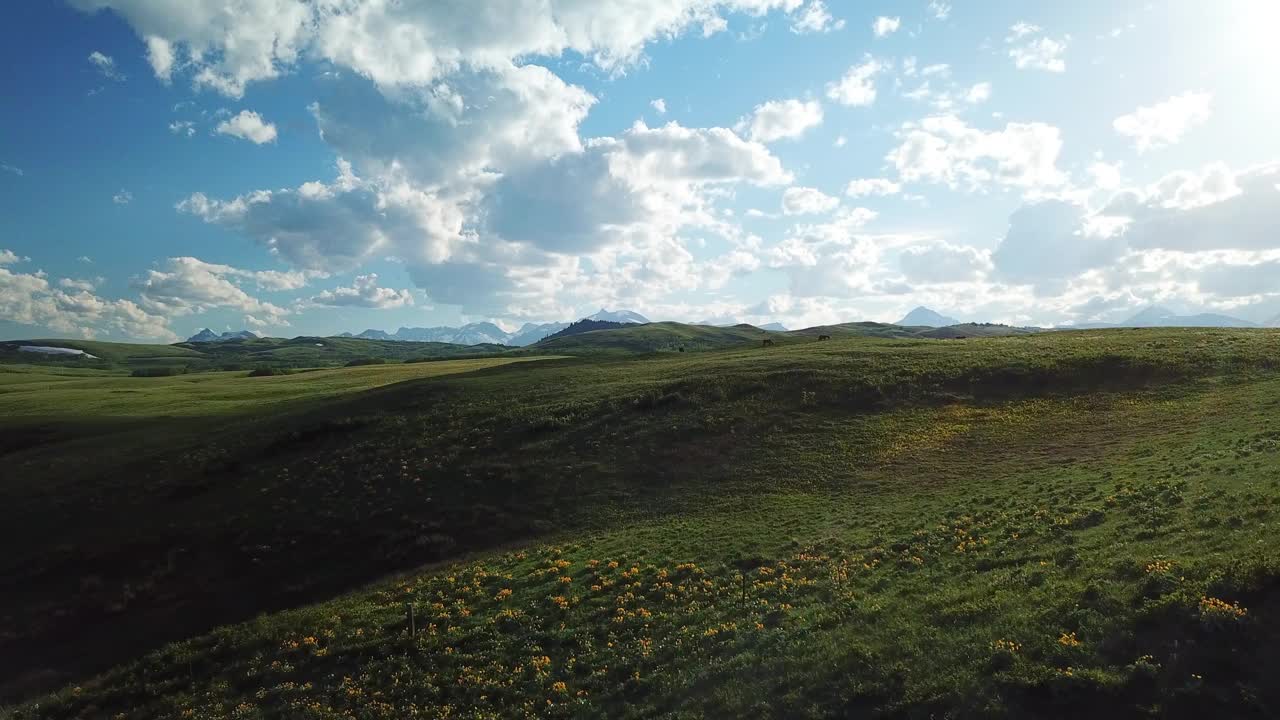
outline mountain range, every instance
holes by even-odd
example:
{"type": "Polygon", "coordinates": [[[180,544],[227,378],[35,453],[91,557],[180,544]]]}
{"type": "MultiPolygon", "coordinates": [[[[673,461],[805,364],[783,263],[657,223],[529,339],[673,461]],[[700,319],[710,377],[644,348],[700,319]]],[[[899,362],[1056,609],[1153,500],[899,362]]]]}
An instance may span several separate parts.
{"type": "Polygon", "coordinates": [[[208,328],[204,328],[190,338],[185,342],[194,343],[223,342],[223,341],[243,339],[255,339],[261,337],[259,334],[249,330],[233,331],[224,332],[220,334],[214,332],[208,328]]]}
{"type": "MultiPolygon", "coordinates": [[[[490,322],[476,322],[457,327],[443,326],[424,328],[402,327],[393,333],[370,328],[358,334],[343,333],[339,336],[367,339],[424,342],[439,342],[465,345],[494,344],[521,347],[533,344],[568,327],[571,323],[559,322],[537,324],[527,323],[513,332],[508,332],[490,322]]],[[[646,324],[650,321],[638,313],[628,310],[602,310],[584,319],[598,322],[646,324]]]]}
{"type": "MultiPolygon", "coordinates": [[[[1220,314],[1204,313],[1189,315],[1179,315],[1163,307],[1153,306],[1142,310],[1122,323],[1083,323],[1063,327],[1070,329],[1092,329],[1122,327],[1237,327],[1242,328],[1257,327],[1257,324],[1241,319],[1220,314]]],[[[1280,319],[1277,317],[1265,325],[1271,325],[1280,319]]]]}

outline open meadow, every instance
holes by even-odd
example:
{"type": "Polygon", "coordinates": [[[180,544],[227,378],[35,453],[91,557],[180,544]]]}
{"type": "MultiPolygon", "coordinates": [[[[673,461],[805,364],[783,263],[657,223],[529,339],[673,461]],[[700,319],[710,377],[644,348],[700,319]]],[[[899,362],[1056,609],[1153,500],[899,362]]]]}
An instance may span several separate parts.
{"type": "Polygon", "coordinates": [[[28,446],[6,448],[0,520],[7,553],[0,568],[0,678],[14,718],[415,717],[783,717],[1270,716],[1280,709],[1276,687],[1280,562],[1273,524],[1280,495],[1280,332],[1187,329],[1092,331],[949,341],[849,337],[629,356],[598,352],[519,363],[490,359],[347,368],[256,379],[217,373],[170,378],[92,377],[79,370],[8,372],[0,389],[6,434],[27,432],[28,446]],[[102,425],[106,418],[140,423],[122,434],[102,425]],[[31,412],[42,387],[52,394],[45,413],[31,412]]]}

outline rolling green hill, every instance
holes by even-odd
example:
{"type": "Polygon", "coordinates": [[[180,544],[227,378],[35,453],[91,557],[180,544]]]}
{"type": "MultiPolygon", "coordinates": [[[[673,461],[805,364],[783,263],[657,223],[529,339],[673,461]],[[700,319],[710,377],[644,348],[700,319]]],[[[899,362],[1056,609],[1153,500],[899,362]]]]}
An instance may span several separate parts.
{"type": "Polygon", "coordinates": [[[739,325],[728,327],[716,327],[667,322],[661,322],[592,331],[545,339],[527,349],[528,352],[580,355],[625,355],[664,352],[698,351],[761,343],[761,339],[777,335],[748,325],[739,325]]]}
{"type": "Polygon", "coordinates": [[[0,617],[0,685],[17,718],[130,717],[597,717],[986,717],[1273,716],[1280,703],[1272,678],[1280,665],[1280,541],[1270,527],[1280,498],[1275,472],[1280,451],[1280,331],[1161,330],[1048,333],[944,342],[840,336],[824,343],[794,336],[766,349],[746,327],[726,349],[683,354],[655,345],[685,329],[657,327],[640,357],[620,357],[617,339],[588,341],[607,355],[485,367],[279,406],[279,412],[234,411],[215,418],[170,417],[162,402],[128,434],[101,422],[117,386],[82,387],[81,413],[37,420],[0,413],[5,437],[50,430],[54,439],[2,451],[7,476],[0,488],[0,617]]]}
{"type": "Polygon", "coordinates": [[[35,364],[50,366],[96,368],[119,371],[141,371],[171,368],[180,372],[197,372],[215,370],[247,370],[260,367],[287,369],[342,366],[353,360],[373,358],[394,362],[423,359],[494,356],[507,352],[509,347],[494,345],[463,346],[445,343],[368,340],[355,338],[298,337],[290,339],[264,338],[205,343],[180,343],[172,345],[153,345],[60,339],[0,342],[0,364],[35,364]],[[40,355],[16,350],[21,344],[76,348],[97,356],[98,360],[40,355]]]}

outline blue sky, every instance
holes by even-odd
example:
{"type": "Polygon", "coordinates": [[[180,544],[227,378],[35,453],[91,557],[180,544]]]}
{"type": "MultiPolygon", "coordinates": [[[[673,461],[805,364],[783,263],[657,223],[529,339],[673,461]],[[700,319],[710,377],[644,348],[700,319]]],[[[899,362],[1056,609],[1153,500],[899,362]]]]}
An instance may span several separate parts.
{"type": "Polygon", "coordinates": [[[205,326],[287,336],[494,320],[504,325],[574,319],[604,306],[632,308],[654,319],[781,322],[789,326],[868,319],[893,321],[920,303],[959,318],[1045,325],[1117,320],[1151,304],[1266,321],[1280,314],[1280,142],[1272,124],[1280,109],[1269,71],[1279,65],[1280,7],[1271,2],[852,2],[808,0],[503,0],[406,4],[320,0],[76,0],[10,6],[0,31],[4,102],[0,114],[0,337],[74,336],[171,341],[205,326]]]}

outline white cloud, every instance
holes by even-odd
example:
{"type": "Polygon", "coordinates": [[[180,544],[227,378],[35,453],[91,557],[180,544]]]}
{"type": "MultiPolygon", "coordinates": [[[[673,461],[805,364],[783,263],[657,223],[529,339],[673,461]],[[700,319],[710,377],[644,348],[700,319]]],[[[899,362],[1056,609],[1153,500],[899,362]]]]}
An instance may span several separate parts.
{"type": "MultiPolygon", "coordinates": [[[[134,282],[134,287],[140,292],[141,306],[150,312],[167,317],[182,316],[202,313],[215,308],[224,308],[242,311],[270,325],[287,327],[288,310],[249,295],[236,282],[240,280],[257,280],[257,273],[224,265],[208,263],[192,257],[176,257],[167,259],[161,270],[150,270],[134,282]]],[[[278,288],[280,280],[278,275],[268,274],[260,285],[278,288]]]]}
{"type": "Polygon", "coordinates": [[[975,84],[969,89],[965,95],[965,101],[971,104],[979,104],[987,101],[991,96],[992,90],[992,86],[990,82],[981,82],[975,84]]]}
{"type": "Polygon", "coordinates": [[[177,135],[184,135],[191,138],[196,132],[194,122],[190,121],[182,121],[180,120],[171,122],[168,127],[170,132],[177,135]]]}
{"type": "Polygon", "coordinates": [[[88,57],[88,61],[96,68],[103,77],[119,82],[127,79],[125,75],[119,72],[113,58],[104,54],[99,51],[93,51],[88,57]]]}
{"type": "Polygon", "coordinates": [[[844,135],[839,135],[836,139],[833,144],[836,148],[843,147],[847,144],[848,140],[844,135]]]}
{"type": "Polygon", "coordinates": [[[1040,27],[1022,21],[1010,27],[1010,35],[1006,37],[1006,43],[1010,45],[1008,53],[1018,69],[1035,69],[1058,73],[1064,72],[1066,68],[1065,61],[1062,57],[1066,50],[1071,36],[1065,36],[1058,40],[1045,35],[1040,27]]]}
{"type": "Polygon", "coordinates": [[[886,160],[895,167],[901,179],[908,182],[925,181],[975,189],[994,184],[1025,188],[1051,187],[1065,184],[1066,178],[1056,165],[1063,144],[1059,128],[1042,123],[1010,123],[1002,130],[986,132],[969,126],[955,116],[946,115],[927,118],[917,123],[906,123],[898,134],[901,144],[887,155],[886,160]]]}
{"type": "Polygon", "coordinates": [[[848,184],[845,191],[846,196],[855,198],[869,196],[884,196],[898,194],[901,190],[900,184],[884,178],[872,178],[868,179],[855,179],[848,184]]]}
{"type": "Polygon", "coordinates": [[[150,339],[169,341],[177,339],[167,326],[166,318],[145,311],[129,300],[106,300],[95,295],[77,281],[59,283],[71,292],[52,286],[44,273],[16,273],[0,266],[0,316],[12,322],[45,328],[58,332],[93,337],[104,332],[132,339],[150,339]]]}
{"type": "MultiPolygon", "coordinates": [[[[403,260],[413,280],[438,302],[463,306],[469,314],[546,317],[573,310],[555,303],[560,294],[575,294],[601,302],[698,285],[699,272],[675,235],[688,226],[724,235],[735,231],[710,210],[710,202],[737,183],[774,187],[791,182],[791,176],[763,144],[744,140],[725,128],[688,129],[673,122],[657,129],[638,123],[618,137],[595,138],[545,160],[524,159],[482,186],[445,184],[423,189],[391,174],[360,178],[348,163],[340,163],[339,177],[331,184],[309,183],[292,190],[260,191],[221,202],[196,193],[180,203],[178,209],[254,237],[296,267],[338,270],[353,269],[369,259],[393,255],[403,260]]],[[[379,168],[375,157],[365,163],[379,168]]]]}
{"type": "Polygon", "coordinates": [[[793,16],[791,31],[798,34],[811,33],[824,33],[843,29],[846,23],[843,19],[835,20],[828,10],[823,0],[811,0],[793,16]]]}
{"type": "Polygon", "coordinates": [[[930,0],[928,8],[936,20],[946,20],[950,15],[952,8],[951,4],[942,0],[930,0]]]}
{"type": "Polygon", "coordinates": [[[313,3],[300,0],[263,0],[238,6],[237,12],[227,12],[223,0],[193,0],[180,4],[141,0],[72,0],[72,4],[88,12],[110,7],[123,16],[148,45],[150,61],[157,77],[166,81],[179,69],[192,73],[192,83],[239,99],[249,83],[274,78],[288,72],[304,54],[345,67],[385,88],[396,86],[428,86],[466,66],[476,70],[500,68],[519,58],[560,56],[568,52],[578,53],[607,73],[618,73],[643,60],[645,44],[655,39],[675,36],[695,26],[708,35],[726,28],[723,13],[742,12],[757,16],[771,10],[798,11],[803,0],[665,0],[660,3],[603,4],[595,3],[558,3],[554,8],[540,0],[512,0],[499,12],[473,13],[469,5],[452,3],[331,2],[313,3]]]}
{"type": "Polygon", "coordinates": [[[1192,129],[1208,121],[1211,110],[1212,94],[1208,92],[1187,92],[1154,105],[1140,107],[1132,113],[1117,117],[1112,124],[1116,132],[1132,140],[1139,153],[1176,144],[1192,129]]]}
{"type": "Polygon", "coordinates": [[[112,196],[112,203],[119,205],[124,205],[128,204],[132,201],[133,197],[131,192],[124,189],[122,189],[112,196]]]}
{"type": "Polygon", "coordinates": [[[862,64],[851,66],[845,74],[839,81],[828,84],[826,93],[828,98],[841,104],[849,106],[868,106],[874,104],[876,97],[876,90],[874,82],[874,78],[883,68],[880,62],[868,56],[862,64]]]}
{"type": "Polygon", "coordinates": [[[359,307],[377,309],[390,309],[412,305],[414,301],[411,293],[407,290],[397,290],[378,286],[378,275],[372,274],[356,276],[352,287],[341,287],[324,291],[310,299],[310,303],[315,305],[345,307],[359,307]]]}
{"type": "Polygon", "coordinates": [[[274,124],[264,121],[258,113],[243,109],[240,113],[218,124],[215,129],[216,133],[248,140],[256,144],[262,144],[275,141],[277,137],[277,130],[274,124]]]}
{"type": "Polygon", "coordinates": [[[170,83],[175,61],[173,49],[170,43],[163,38],[153,35],[145,37],[145,42],[148,48],[147,59],[153,70],[155,77],[165,84],[170,83]]]}
{"type": "Polygon", "coordinates": [[[806,187],[790,187],[784,191],[782,202],[783,213],[787,215],[821,214],[833,211],[839,206],[839,199],[829,196],[814,188],[806,187]]]}
{"type": "Polygon", "coordinates": [[[769,143],[782,139],[792,139],[799,138],[809,129],[820,125],[823,120],[823,110],[819,102],[791,99],[779,101],[769,101],[757,106],[749,117],[741,119],[734,129],[739,133],[747,135],[753,141],[769,143]]]}
{"type": "Polygon", "coordinates": [[[87,292],[91,292],[95,290],[98,284],[102,283],[102,277],[95,280],[89,280],[66,278],[61,278],[58,283],[59,286],[66,289],[87,292]]]}
{"type": "Polygon", "coordinates": [[[878,16],[874,21],[872,25],[873,32],[876,37],[883,38],[895,32],[900,28],[901,22],[899,17],[878,16]]]}
{"type": "Polygon", "coordinates": [[[16,166],[7,163],[5,164],[0,164],[0,170],[11,173],[20,177],[25,175],[24,171],[20,168],[16,166]]]}
{"type": "Polygon", "coordinates": [[[989,252],[966,246],[957,246],[943,241],[926,245],[915,245],[904,248],[898,258],[899,265],[907,280],[928,283],[970,282],[982,279],[993,268],[989,252]]]}
{"type": "Polygon", "coordinates": [[[654,110],[660,114],[666,114],[667,110],[666,101],[662,98],[656,98],[650,104],[654,110]]]}
{"type": "Polygon", "coordinates": [[[1099,160],[1091,163],[1086,171],[1096,187],[1103,190],[1116,190],[1123,184],[1122,163],[1107,163],[1099,160]]]}
{"type": "Polygon", "coordinates": [[[12,251],[7,249],[0,249],[0,266],[29,261],[31,258],[19,256],[12,251]]]}

